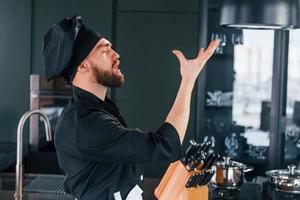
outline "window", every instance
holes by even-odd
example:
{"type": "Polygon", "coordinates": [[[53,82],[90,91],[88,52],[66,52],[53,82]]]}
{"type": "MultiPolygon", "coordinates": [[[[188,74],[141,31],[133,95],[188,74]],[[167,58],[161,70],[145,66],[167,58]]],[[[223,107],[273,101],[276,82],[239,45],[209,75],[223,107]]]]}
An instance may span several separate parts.
{"type": "Polygon", "coordinates": [[[244,45],[236,45],[234,48],[234,66],[235,74],[233,104],[233,120],[240,124],[258,129],[260,126],[260,121],[261,105],[262,101],[270,101],[271,95],[272,76],[273,56],[273,52],[274,32],[272,31],[243,30],[244,41],[244,45]]]}
{"type": "Polygon", "coordinates": [[[290,163],[297,164],[300,160],[300,55],[299,57],[300,51],[300,37],[299,39],[300,30],[291,30],[290,33],[289,49],[288,66],[288,71],[287,94],[287,102],[286,113],[287,123],[286,132],[285,153],[285,157],[287,164],[292,164],[290,163]]]}

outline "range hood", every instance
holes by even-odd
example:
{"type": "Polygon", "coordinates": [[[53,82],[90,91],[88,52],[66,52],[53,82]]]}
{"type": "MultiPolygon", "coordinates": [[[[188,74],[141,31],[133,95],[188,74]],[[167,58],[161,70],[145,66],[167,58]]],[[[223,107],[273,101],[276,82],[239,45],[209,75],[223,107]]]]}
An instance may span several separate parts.
{"type": "Polygon", "coordinates": [[[300,28],[300,15],[299,11],[300,7],[300,0],[221,0],[220,13],[220,26],[226,28],[258,29],[295,29],[300,28]]]}

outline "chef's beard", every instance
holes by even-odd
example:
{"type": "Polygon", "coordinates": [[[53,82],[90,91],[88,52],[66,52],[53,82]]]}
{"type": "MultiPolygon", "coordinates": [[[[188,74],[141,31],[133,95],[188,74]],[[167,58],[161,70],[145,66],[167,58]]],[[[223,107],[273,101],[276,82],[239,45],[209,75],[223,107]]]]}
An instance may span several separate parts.
{"type": "Polygon", "coordinates": [[[90,68],[92,69],[92,72],[97,83],[101,84],[102,85],[107,87],[111,87],[116,88],[122,86],[124,82],[124,76],[123,74],[114,72],[114,70],[113,69],[109,70],[103,70],[98,68],[94,66],[94,67],[90,68]]]}

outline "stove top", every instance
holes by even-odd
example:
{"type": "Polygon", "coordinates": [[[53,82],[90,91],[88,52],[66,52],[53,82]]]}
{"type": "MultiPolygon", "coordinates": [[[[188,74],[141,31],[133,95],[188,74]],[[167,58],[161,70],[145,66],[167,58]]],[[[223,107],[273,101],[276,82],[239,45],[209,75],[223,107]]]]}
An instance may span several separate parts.
{"type": "Polygon", "coordinates": [[[286,192],[278,191],[274,190],[267,182],[262,184],[254,183],[245,183],[239,188],[241,189],[228,189],[209,187],[209,199],[212,200],[266,200],[300,200],[300,194],[295,194],[286,192]]]}
{"type": "Polygon", "coordinates": [[[239,200],[240,198],[240,189],[231,189],[215,188],[211,188],[210,199],[215,200],[223,199],[230,200],[239,200]]]}
{"type": "Polygon", "coordinates": [[[270,199],[271,200],[300,200],[300,194],[290,193],[288,192],[278,191],[269,186],[268,187],[268,192],[270,199]]]}
{"type": "Polygon", "coordinates": [[[216,188],[210,187],[210,200],[251,200],[255,199],[259,200],[261,196],[261,187],[259,184],[253,183],[245,183],[239,188],[241,189],[232,189],[216,188]]]}

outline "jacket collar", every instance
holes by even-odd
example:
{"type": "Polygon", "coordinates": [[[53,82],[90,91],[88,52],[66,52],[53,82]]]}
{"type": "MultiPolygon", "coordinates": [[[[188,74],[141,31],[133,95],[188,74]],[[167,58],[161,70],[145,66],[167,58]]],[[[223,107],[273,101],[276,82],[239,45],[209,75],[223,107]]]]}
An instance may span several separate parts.
{"type": "Polygon", "coordinates": [[[106,96],[104,101],[99,98],[90,92],[78,87],[74,86],[73,87],[73,98],[77,104],[78,103],[80,104],[78,105],[84,106],[84,110],[86,110],[87,111],[96,109],[97,110],[102,109],[117,117],[119,114],[119,110],[117,106],[106,96]]]}

